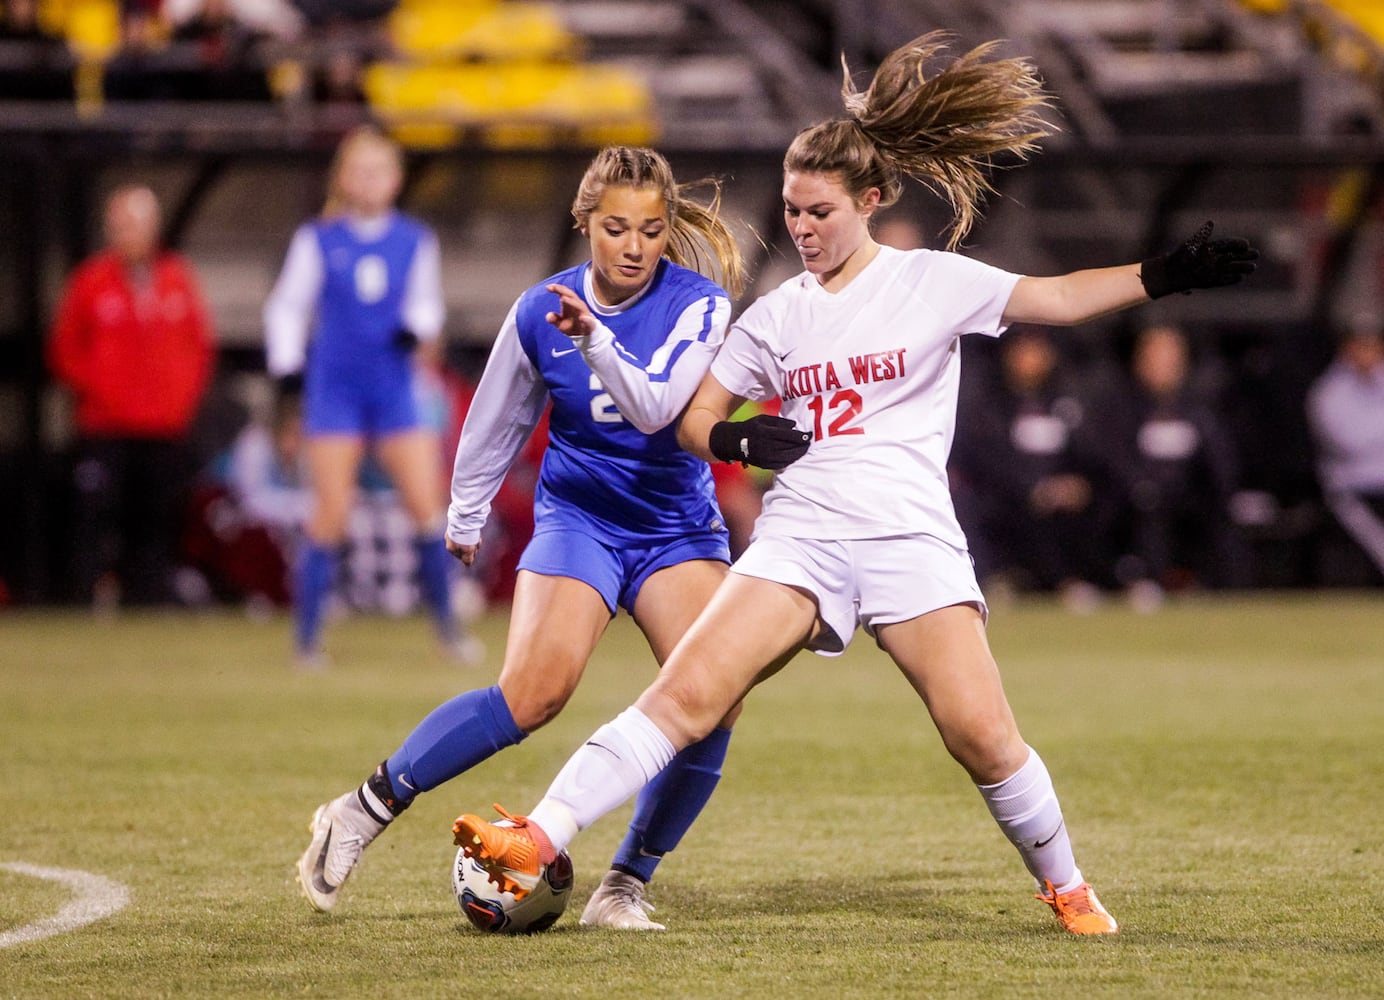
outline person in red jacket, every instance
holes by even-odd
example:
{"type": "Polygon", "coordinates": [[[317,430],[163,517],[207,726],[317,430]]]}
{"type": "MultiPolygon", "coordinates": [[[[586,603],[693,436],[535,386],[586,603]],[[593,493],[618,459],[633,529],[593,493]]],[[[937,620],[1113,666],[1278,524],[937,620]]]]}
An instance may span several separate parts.
{"type": "Polygon", "coordinates": [[[140,185],[116,189],[106,201],[104,219],[106,248],[81,264],[71,276],[59,307],[47,349],[52,372],[74,397],[76,432],[74,543],[71,589],[80,601],[117,599],[127,604],[162,604],[173,599],[172,576],[181,517],[179,507],[193,470],[188,447],[189,431],[209,383],[215,354],[212,326],[198,282],[186,260],[159,247],[160,209],[153,191],[140,185]]]}

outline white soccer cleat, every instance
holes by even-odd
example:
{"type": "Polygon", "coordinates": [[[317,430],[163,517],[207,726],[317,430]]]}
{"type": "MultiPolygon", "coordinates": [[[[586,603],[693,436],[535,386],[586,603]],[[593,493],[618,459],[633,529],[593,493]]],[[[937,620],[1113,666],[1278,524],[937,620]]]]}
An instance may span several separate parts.
{"type": "Polygon", "coordinates": [[[666,929],[664,925],[649,919],[654,907],[644,896],[646,884],[634,876],[615,870],[610,870],[606,874],[585,908],[580,921],[581,926],[602,927],[621,930],[661,931],[666,929]]]}
{"type": "Polygon", "coordinates": [[[298,863],[298,881],[310,905],[319,912],[328,912],[336,905],[339,889],[359,862],[363,850],[386,826],[370,817],[358,803],[358,791],[351,791],[317,808],[309,827],[313,838],[298,863]]]}

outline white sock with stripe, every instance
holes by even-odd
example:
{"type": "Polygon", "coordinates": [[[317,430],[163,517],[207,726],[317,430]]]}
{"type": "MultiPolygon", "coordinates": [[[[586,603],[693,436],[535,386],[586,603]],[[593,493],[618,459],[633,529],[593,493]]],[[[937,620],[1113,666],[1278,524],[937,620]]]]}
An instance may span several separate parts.
{"type": "Polygon", "coordinates": [[[666,766],[676,753],[676,748],[651,720],[632,705],[611,722],[603,726],[572,756],[553,782],[543,799],[527,817],[547,834],[555,850],[562,851],[578,832],[629,799],[666,766]]]}
{"type": "Polygon", "coordinates": [[[1026,866],[1042,890],[1049,880],[1060,893],[1082,883],[1082,875],[1076,864],[1060,806],[1048,770],[1037,753],[1030,747],[1030,756],[1023,766],[1007,779],[995,785],[977,785],[990,811],[1002,830],[1019,851],[1026,866]]]}

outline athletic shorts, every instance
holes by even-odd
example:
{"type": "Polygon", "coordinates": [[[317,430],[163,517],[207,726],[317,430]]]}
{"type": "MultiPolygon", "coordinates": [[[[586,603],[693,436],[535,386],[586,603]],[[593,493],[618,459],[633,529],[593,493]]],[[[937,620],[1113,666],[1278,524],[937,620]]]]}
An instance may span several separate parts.
{"type": "Polygon", "coordinates": [[[600,594],[613,616],[620,606],[631,612],[644,582],[658,570],[687,561],[706,559],[730,563],[727,533],[710,531],[657,541],[648,545],[610,544],[592,536],[590,532],[568,525],[556,525],[549,528],[539,527],[522,554],[517,568],[544,575],[573,578],[588,584],[600,594]]]}
{"type": "Polygon", "coordinates": [[[305,381],[304,400],[304,432],[309,435],[342,434],[371,437],[416,429],[426,423],[417,399],[410,369],[402,379],[392,372],[348,380],[328,374],[310,373],[305,381]]]}
{"type": "Polygon", "coordinates": [[[768,536],[756,537],[732,567],[734,572],[803,589],[815,598],[825,630],[807,647],[824,655],[839,655],[849,645],[858,624],[873,638],[877,626],[909,620],[943,607],[964,603],[975,605],[984,618],[988,613],[969,553],[930,535],[918,534],[898,537],[836,540],[808,539],[768,536]]]}

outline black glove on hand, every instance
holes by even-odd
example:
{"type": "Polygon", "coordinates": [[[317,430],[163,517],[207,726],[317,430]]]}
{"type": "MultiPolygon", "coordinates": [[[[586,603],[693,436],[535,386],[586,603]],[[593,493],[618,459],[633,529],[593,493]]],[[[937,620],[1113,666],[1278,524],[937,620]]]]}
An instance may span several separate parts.
{"type": "Polygon", "coordinates": [[[1254,271],[1259,254],[1244,238],[1210,240],[1214,224],[1208,220],[1193,236],[1170,252],[1142,261],[1140,277],[1147,294],[1154,299],[1176,292],[1190,293],[1192,289],[1217,287],[1235,284],[1254,271]]]}
{"type": "Polygon", "coordinates": [[[304,385],[304,379],[301,371],[280,376],[275,379],[275,387],[277,396],[282,399],[294,399],[302,396],[304,385]]]}
{"type": "Polygon", "coordinates": [[[416,333],[405,327],[401,327],[394,332],[391,342],[394,348],[403,353],[411,353],[420,345],[420,339],[416,333]]]}
{"type": "Polygon", "coordinates": [[[811,441],[811,435],[796,428],[792,421],[779,416],[760,414],[743,421],[722,421],[714,424],[710,432],[709,447],[714,457],[727,462],[738,462],[774,471],[780,471],[805,454],[811,441]]]}

